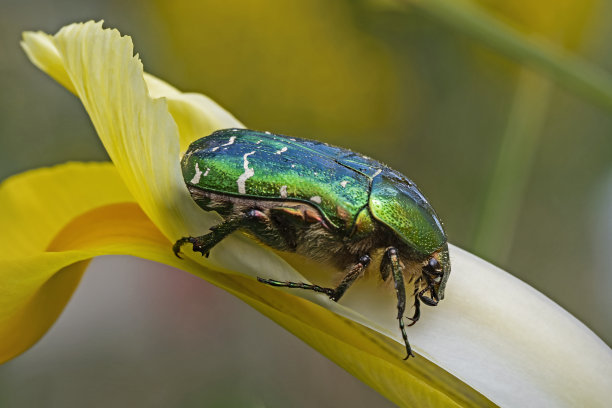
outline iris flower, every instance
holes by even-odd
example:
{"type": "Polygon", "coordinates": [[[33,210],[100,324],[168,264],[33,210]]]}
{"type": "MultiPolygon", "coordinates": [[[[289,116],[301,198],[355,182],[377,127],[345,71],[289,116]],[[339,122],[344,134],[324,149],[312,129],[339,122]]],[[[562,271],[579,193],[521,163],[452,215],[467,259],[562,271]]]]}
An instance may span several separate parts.
{"type": "Polygon", "coordinates": [[[183,183],[179,160],[189,143],[218,129],[244,126],[233,116],[204,95],[180,91],[145,72],[129,38],[102,26],[102,22],[68,25],[52,36],[41,32],[25,32],[22,45],[31,61],[81,100],[113,163],[72,163],[34,170],[7,179],[0,187],[1,248],[0,259],[0,363],[16,357],[37,342],[60,315],[92,257],[110,254],[135,255],[188,271],[231,293],[272,319],[399,406],[594,406],[602,404],[612,386],[612,350],[585,326],[545,296],[505,272],[456,247],[450,246],[453,269],[444,300],[435,308],[425,308],[420,322],[408,331],[417,358],[404,361],[402,340],[396,324],[393,292],[368,280],[355,284],[340,304],[308,291],[278,289],[257,283],[256,275],[282,280],[328,283],[331,273],[302,259],[279,255],[237,232],[219,244],[207,259],[185,250],[183,261],[172,254],[172,243],[182,236],[202,234],[221,219],[214,213],[203,212],[193,201],[183,183]]]}

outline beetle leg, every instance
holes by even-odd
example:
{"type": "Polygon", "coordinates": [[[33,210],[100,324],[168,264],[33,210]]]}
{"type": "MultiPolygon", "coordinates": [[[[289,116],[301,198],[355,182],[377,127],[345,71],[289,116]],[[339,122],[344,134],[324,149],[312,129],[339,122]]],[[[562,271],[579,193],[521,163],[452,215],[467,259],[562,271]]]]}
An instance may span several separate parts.
{"type": "Polygon", "coordinates": [[[438,301],[429,297],[425,296],[424,296],[423,292],[427,289],[422,290],[424,291],[419,292],[418,296],[422,302],[429,306],[436,306],[438,303],[438,301]]]}
{"type": "Polygon", "coordinates": [[[406,300],[405,287],[403,275],[403,269],[399,259],[397,248],[391,247],[386,250],[384,256],[388,258],[388,265],[390,266],[394,282],[397,299],[397,305],[398,313],[397,318],[399,322],[399,327],[406,347],[407,355],[404,359],[405,360],[412,356],[414,358],[405,328],[403,317],[405,310],[406,300]]]}
{"type": "Polygon", "coordinates": [[[439,300],[435,291],[434,286],[434,282],[426,276],[426,280],[429,285],[424,289],[420,291],[415,290],[414,299],[414,303],[415,311],[413,317],[408,319],[412,321],[408,326],[409,327],[415,324],[419,320],[420,316],[420,301],[422,301],[429,306],[436,306],[439,300]],[[424,296],[424,293],[428,291],[429,290],[432,296],[431,298],[424,296]]]}
{"type": "Polygon", "coordinates": [[[435,297],[435,292],[433,292],[433,290],[431,286],[427,286],[426,288],[420,291],[417,295],[418,298],[424,303],[428,306],[437,306],[438,304],[438,300],[436,295],[435,297]],[[426,293],[429,289],[433,295],[433,297],[425,296],[425,291],[426,293]]]}
{"type": "Polygon", "coordinates": [[[268,284],[277,287],[297,288],[311,290],[328,295],[330,299],[337,302],[351,285],[369,265],[371,259],[370,259],[369,255],[365,255],[360,258],[359,262],[352,267],[335,289],[322,287],[317,285],[313,285],[299,282],[285,282],[257,277],[257,280],[262,283],[268,284]]]}
{"type": "Polygon", "coordinates": [[[407,318],[412,321],[411,322],[408,326],[409,327],[415,324],[420,318],[420,307],[421,303],[419,299],[420,286],[422,286],[420,284],[424,277],[420,276],[415,280],[414,285],[414,290],[413,294],[414,300],[414,306],[415,310],[413,315],[411,318],[407,318]]]}
{"type": "Polygon", "coordinates": [[[383,281],[386,282],[390,275],[392,268],[390,264],[390,259],[385,252],[385,256],[382,257],[380,264],[379,270],[383,281]]]}
{"type": "Polygon", "coordinates": [[[230,234],[243,226],[248,220],[258,220],[267,219],[267,216],[262,212],[256,209],[252,209],[247,211],[239,216],[230,218],[219,224],[210,228],[211,232],[207,234],[197,237],[184,237],[176,241],[173,247],[173,251],[176,256],[180,258],[180,249],[185,244],[190,242],[193,246],[193,251],[199,252],[208,257],[211,249],[230,234]]]}
{"type": "Polygon", "coordinates": [[[369,264],[371,260],[370,256],[366,254],[367,255],[362,256],[357,264],[353,265],[349,271],[342,280],[339,285],[335,288],[334,293],[330,298],[332,300],[337,302],[343,295],[350,286],[361,274],[365,270],[369,264]]]}
{"type": "Polygon", "coordinates": [[[420,318],[420,304],[419,297],[415,295],[414,299],[414,303],[415,311],[412,317],[407,319],[411,320],[411,323],[406,326],[409,327],[415,324],[420,318]]]}
{"type": "Polygon", "coordinates": [[[257,280],[262,283],[277,287],[299,288],[302,289],[312,290],[319,293],[323,293],[327,295],[331,298],[334,293],[334,289],[319,286],[300,282],[285,282],[257,277],[257,280]]]}
{"type": "Polygon", "coordinates": [[[434,287],[434,282],[427,274],[423,274],[424,277],[427,283],[427,286],[419,292],[418,291],[417,297],[422,301],[429,306],[436,306],[439,301],[437,294],[434,287]],[[432,297],[428,297],[424,295],[428,290],[432,297]]]}

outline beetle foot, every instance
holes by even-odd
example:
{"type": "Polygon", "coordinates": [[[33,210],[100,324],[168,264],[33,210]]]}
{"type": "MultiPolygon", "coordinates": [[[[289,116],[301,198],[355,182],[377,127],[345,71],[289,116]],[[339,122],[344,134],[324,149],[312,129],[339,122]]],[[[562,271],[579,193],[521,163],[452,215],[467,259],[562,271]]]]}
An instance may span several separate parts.
{"type": "Polygon", "coordinates": [[[177,240],[173,246],[173,251],[175,255],[176,256],[180,259],[184,259],[180,256],[181,252],[181,247],[185,244],[189,242],[193,242],[194,238],[192,237],[182,237],[181,239],[177,240]]]}
{"type": "Polygon", "coordinates": [[[184,244],[191,243],[192,245],[192,250],[195,252],[199,252],[208,259],[210,252],[208,245],[202,245],[201,240],[197,238],[193,237],[184,237],[176,241],[176,242],[173,246],[173,253],[180,259],[184,259],[180,256],[181,252],[181,248],[184,244]]]}
{"type": "Polygon", "coordinates": [[[418,315],[414,314],[416,315],[412,317],[405,317],[406,319],[410,321],[410,323],[406,325],[406,327],[410,327],[414,325],[420,318],[420,314],[418,315]]]}

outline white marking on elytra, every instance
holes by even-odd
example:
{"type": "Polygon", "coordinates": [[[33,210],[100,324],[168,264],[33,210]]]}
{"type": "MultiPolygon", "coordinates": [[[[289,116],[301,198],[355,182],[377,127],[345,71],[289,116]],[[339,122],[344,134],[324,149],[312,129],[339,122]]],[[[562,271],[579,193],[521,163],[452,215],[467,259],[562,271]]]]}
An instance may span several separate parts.
{"type": "Polygon", "coordinates": [[[310,201],[314,202],[318,204],[322,203],[320,202],[322,201],[320,196],[314,196],[310,198],[310,201]]]}
{"type": "Polygon", "coordinates": [[[289,140],[296,142],[295,141],[297,140],[295,138],[291,138],[289,140]]]}
{"type": "Polygon", "coordinates": [[[283,147],[283,148],[275,152],[275,154],[279,154],[278,155],[282,154],[282,153],[287,151],[288,149],[287,147],[283,147]]]}
{"type": "Polygon", "coordinates": [[[243,174],[241,174],[237,180],[238,190],[239,194],[246,194],[245,184],[246,180],[254,175],[254,169],[248,167],[249,163],[247,157],[255,153],[255,151],[253,151],[243,155],[243,161],[244,159],[243,167],[245,171],[243,174]]]}
{"type": "Polygon", "coordinates": [[[315,177],[316,176],[319,174],[316,172],[313,173],[315,177]]]}
{"type": "Polygon", "coordinates": [[[374,178],[382,172],[382,169],[379,169],[370,177],[374,178]]]}
{"type": "Polygon", "coordinates": [[[286,185],[282,185],[280,189],[280,194],[281,198],[287,198],[287,187],[286,185]]]}
{"type": "Polygon", "coordinates": [[[348,180],[345,180],[340,183],[343,188],[345,188],[348,183],[348,180]]]}
{"type": "Polygon", "coordinates": [[[228,146],[233,144],[236,138],[236,136],[231,136],[229,140],[226,144],[220,145],[223,146],[228,146]]]}
{"type": "MultiPolygon", "coordinates": [[[[195,166],[195,174],[191,181],[189,182],[192,184],[198,184],[203,173],[202,172],[199,168],[198,163],[196,163],[195,166]]],[[[208,174],[208,169],[207,172],[208,174]]]]}
{"type": "Polygon", "coordinates": [[[259,144],[263,141],[261,139],[259,140],[256,142],[254,143],[259,144]]]}
{"type": "MultiPolygon", "coordinates": [[[[233,144],[235,142],[236,136],[231,136],[228,142],[219,146],[214,147],[210,150],[213,152],[217,151],[220,147],[229,146],[233,144]]],[[[237,129],[232,129],[232,131],[237,131],[237,129]]],[[[222,149],[225,150],[227,150],[227,148],[222,149]]]]}
{"type": "Polygon", "coordinates": [[[269,135],[273,134],[271,132],[267,131],[266,131],[264,133],[269,135]]]}
{"type": "Polygon", "coordinates": [[[291,164],[291,168],[294,168],[295,166],[295,164],[291,164]]]}
{"type": "Polygon", "coordinates": [[[201,175],[204,177],[205,177],[209,174],[210,168],[206,168],[208,169],[201,175]]]}

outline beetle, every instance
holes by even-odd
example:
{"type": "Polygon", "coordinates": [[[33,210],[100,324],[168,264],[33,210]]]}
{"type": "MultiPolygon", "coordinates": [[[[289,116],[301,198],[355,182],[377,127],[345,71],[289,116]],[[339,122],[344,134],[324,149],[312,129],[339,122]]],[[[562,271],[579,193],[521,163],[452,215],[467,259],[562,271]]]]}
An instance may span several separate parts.
{"type": "Polygon", "coordinates": [[[375,160],[346,149],[311,140],[245,129],[234,128],[217,131],[192,143],[181,160],[183,177],[193,200],[204,210],[217,212],[224,220],[199,237],[184,237],[176,241],[172,249],[178,258],[183,244],[192,243],[193,250],[207,256],[213,247],[234,231],[242,230],[263,244],[278,250],[298,253],[312,259],[330,264],[345,274],[335,289],[301,282],[285,282],[259,277],[258,281],[272,286],[304,289],[322,293],[337,302],[356,279],[363,275],[374,257],[380,259],[378,268],[383,282],[393,278],[397,301],[397,317],[407,353],[406,360],[413,355],[405,328],[419,321],[421,302],[434,307],[444,296],[444,291],[451,269],[446,235],[441,222],[433,209],[414,183],[400,173],[375,160]],[[403,324],[406,305],[406,283],[412,286],[414,312],[408,325],[403,324]]]}

